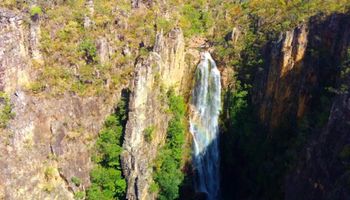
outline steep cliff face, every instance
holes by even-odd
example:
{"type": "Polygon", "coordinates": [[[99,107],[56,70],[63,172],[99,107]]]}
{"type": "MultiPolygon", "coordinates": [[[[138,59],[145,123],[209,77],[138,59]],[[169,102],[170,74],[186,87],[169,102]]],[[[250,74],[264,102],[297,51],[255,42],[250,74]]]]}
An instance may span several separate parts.
{"type": "Polygon", "coordinates": [[[129,114],[123,146],[125,150],[122,156],[122,162],[124,173],[127,179],[128,184],[127,195],[127,199],[156,199],[149,191],[150,182],[152,179],[152,163],[157,153],[159,146],[165,142],[166,132],[169,117],[166,111],[167,107],[164,101],[164,96],[167,89],[173,86],[175,90],[180,91],[182,81],[191,73],[185,73],[187,67],[184,61],[185,55],[185,47],[183,35],[181,30],[175,29],[170,32],[165,38],[162,33],[158,34],[154,49],[147,58],[141,60],[137,63],[135,71],[135,77],[132,87],[132,92],[129,105],[129,114]],[[152,129],[152,136],[146,136],[147,129],[152,129]]]}
{"type": "Polygon", "coordinates": [[[295,171],[288,176],[286,180],[286,188],[285,199],[289,200],[304,199],[318,199],[323,200],[346,199],[350,196],[349,183],[349,161],[350,139],[349,135],[350,125],[350,101],[349,90],[347,94],[339,95],[334,101],[327,124],[323,129],[315,132],[315,136],[310,142],[303,153],[298,166],[295,171]]]}
{"type": "Polygon", "coordinates": [[[73,199],[73,192],[89,185],[89,175],[92,165],[90,159],[90,151],[97,133],[100,129],[105,117],[110,113],[113,106],[113,102],[106,102],[104,98],[94,97],[85,99],[75,96],[68,95],[59,99],[46,99],[31,96],[22,91],[16,91],[12,98],[13,110],[16,114],[14,119],[10,122],[1,142],[1,173],[5,199],[20,199],[33,198],[50,199],[54,198],[69,199],[73,199]],[[71,182],[72,177],[77,177],[82,181],[82,185],[78,188],[71,182]]]}
{"type": "MultiPolygon", "coordinates": [[[[348,63],[344,59],[350,44],[350,19],[349,15],[333,15],[327,19],[322,23],[315,23],[316,25],[311,33],[315,34],[310,42],[325,60],[315,60],[319,66],[320,82],[328,82],[332,77],[332,72],[336,74],[336,88],[342,88],[332,100],[332,105],[327,122],[323,127],[313,130],[313,134],[300,156],[296,169],[292,171],[286,179],[286,188],[285,199],[346,199],[350,196],[349,185],[349,147],[350,143],[349,132],[350,128],[349,79],[349,74],[344,69],[349,67],[348,63]],[[339,73],[340,69],[343,72],[339,73]]],[[[314,107],[315,101],[310,104],[314,107]]]]}
{"type": "MultiPolygon", "coordinates": [[[[88,97],[82,97],[72,94],[68,94],[55,98],[51,98],[44,95],[34,95],[26,90],[27,86],[33,79],[36,72],[32,62],[41,62],[40,42],[40,26],[39,19],[30,18],[20,13],[7,10],[0,9],[0,80],[1,91],[5,91],[10,96],[12,109],[15,115],[6,128],[0,130],[1,137],[0,144],[0,172],[1,176],[0,191],[0,199],[73,199],[73,193],[79,190],[83,190],[90,184],[89,175],[92,165],[90,159],[91,148],[106,116],[111,112],[120,95],[120,89],[111,94],[88,97]],[[72,181],[73,176],[81,180],[80,186],[76,186],[72,181]],[[29,26],[25,25],[25,20],[30,20],[29,26]]],[[[102,43],[101,54],[106,51],[102,43]]]]}
{"type": "Polygon", "coordinates": [[[280,124],[280,120],[287,116],[296,117],[298,113],[297,111],[299,108],[301,113],[305,102],[305,96],[300,94],[299,93],[301,86],[300,82],[304,79],[304,73],[302,73],[304,68],[303,61],[304,58],[308,40],[308,28],[305,24],[293,30],[284,33],[276,43],[273,43],[270,52],[271,58],[269,59],[267,76],[266,80],[263,81],[266,87],[263,91],[262,98],[256,101],[260,105],[260,117],[263,122],[274,128],[280,124]],[[300,105],[293,103],[300,100],[300,105]],[[289,113],[294,112],[293,115],[289,113]]]}
{"type": "MultiPolygon", "coordinates": [[[[37,65],[44,68],[46,63],[45,52],[42,48],[41,33],[49,22],[37,15],[30,16],[24,13],[0,9],[0,89],[9,95],[14,116],[5,129],[1,129],[0,154],[0,178],[4,181],[0,182],[0,198],[11,199],[73,199],[76,192],[85,190],[90,184],[90,178],[89,174],[92,168],[91,155],[97,134],[100,130],[106,117],[112,112],[114,106],[120,97],[121,89],[127,86],[127,81],[122,81],[117,88],[110,87],[112,81],[109,77],[103,80],[103,86],[105,90],[104,94],[86,96],[78,95],[74,92],[64,92],[59,95],[50,95],[50,89],[35,94],[27,88],[38,78],[40,70],[37,65]],[[82,182],[79,186],[73,183],[73,178],[77,178],[82,182]]],[[[125,150],[122,157],[124,173],[128,182],[128,190],[127,195],[129,199],[154,199],[155,197],[148,191],[152,173],[151,164],[157,153],[158,148],[164,143],[169,115],[164,95],[168,89],[173,88],[178,93],[187,93],[191,85],[191,80],[193,69],[184,62],[186,54],[184,37],[181,29],[174,29],[165,35],[161,32],[157,35],[153,50],[138,60],[134,69],[130,60],[127,65],[135,71],[134,77],[130,80],[131,86],[130,112],[125,134],[124,143],[125,150]],[[152,135],[146,137],[145,132],[152,129],[152,135]]],[[[109,40],[113,37],[125,40],[124,35],[111,31],[110,35],[94,38],[99,65],[114,65],[113,58],[117,53],[129,58],[135,53],[135,49],[131,50],[126,46],[118,46],[109,40]]],[[[94,14],[94,1],[87,1],[86,6],[89,13],[84,16],[84,28],[89,31],[94,25],[92,18],[94,14]]],[[[149,6],[152,1],[134,1],[135,8],[144,5],[149,6]]],[[[125,15],[118,15],[117,24],[118,28],[124,28],[128,25],[119,18],[125,15]]],[[[122,71],[119,66],[113,66],[118,71],[122,71]]],[[[79,72],[75,72],[74,77],[80,77],[79,72]]],[[[193,59],[190,63],[198,62],[193,59]]]]}
{"type": "Polygon", "coordinates": [[[259,115],[262,122],[270,128],[279,128],[282,126],[295,126],[296,119],[301,119],[308,108],[312,99],[319,97],[322,88],[334,84],[341,59],[346,54],[349,37],[349,29],[347,21],[347,16],[334,14],[326,19],[323,17],[314,17],[308,24],[302,25],[294,29],[283,34],[277,42],[271,42],[265,51],[266,63],[266,68],[263,72],[258,72],[253,101],[259,108],[259,115]]]}
{"type": "Polygon", "coordinates": [[[28,28],[25,24],[23,16],[20,14],[15,12],[0,8],[0,71],[1,75],[0,80],[0,89],[7,92],[13,92],[17,88],[23,86],[29,82],[30,78],[29,71],[30,65],[28,65],[30,59],[28,47],[28,36],[28,28]]]}
{"type": "MultiPolygon", "coordinates": [[[[279,40],[271,43],[265,52],[265,56],[267,61],[265,71],[259,72],[257,82],[255,86],[253,100],[259,111],[259,117],[262,123],[269,128],[270,133],[280,134],[297,133],[302,134],[298,128],[302,120],[307,123],[306,128],[313,134],[308,136],[289,136],[285,138],[306,137],[306,143],[303,151],[298,153],[298,159],[294,163],[296,168],[291,171],[285,180],[285,199],[345,199],[349,196],[348,183],[348,153],[349,139],[348,135],[349,129],[349,100],[348,89],[334,97],[327,91],[327,87],[339,87],[341,66],[346,56],[350,43],[350,32],[349,15],[341,14],[334,14],[329,17],[319,16],[314,17],[306,24],[283,34],[279,40]],[[328,119],[323,127],[321,123],[314,125],[317,118],[330,112],[328,119]],[[332,107],[330,111],[327,106],[322,103],[325,98],[330,100],[332,107]]],[[[284,137],[275,135],[269,135],[273,137],[284,137]]]]}

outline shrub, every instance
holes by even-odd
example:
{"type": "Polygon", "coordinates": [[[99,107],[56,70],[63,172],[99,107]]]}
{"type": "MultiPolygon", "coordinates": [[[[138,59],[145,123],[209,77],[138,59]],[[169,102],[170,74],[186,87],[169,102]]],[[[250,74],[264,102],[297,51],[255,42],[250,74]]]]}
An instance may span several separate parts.
{"type": "Polygon", "coordinates": [[[37,6],[33,6],[30,10],[30,15],[33,17],[39,15],[43,14],[42,13],[42,11],[41,7],[37,6]]]}
{"type": "Polygon", "coordinates": [[[54,186],[51,182],[49,183],[45,183],[43,186],[43,190],[48,193],[52,192],[55,187],[54,186]]]}
{"type": "Polygon", "coordinates": [[[85,197],[85,192],[81,191],[77,191],[74,195],[74,199],[77,200],[83,200],[85,197]]]}
{"type": "Polygon", "coordinates": [[[147,57],[149,55],[150,51],[145,47],[141,47],[139,51],[140,56],[145,57],[147,57]]]}
{"type": "Polygon", "coordinates": [[[73,176],[71,179],[71,180],[77,187],[81,185],[81,179],[80,179],[77,177],[73,176]]]}
{"type": "Polygon", "coordinates": [[[151,142],[154,138],[154,135],[155,127],[156,126],[152,125],[148,127],[143,131],[144,133],[145,139],[147,142],[151,142]]]}
{"type": "Polygon", "coordinates": [[[91,185],[87,192],[87,199],[94,200],[125,199],[126,182],[122,174],[120,160],[120,155],[122,151],[122,136],[124,129],[126,118],[126,107],[127,105],[126,98],[122,98],[121,102],[118,105],[116,113],[111,115],[112,116],[107,117],[103,130],[101,131],[96,143],[96,153],[93,157],[93,159],[96,164],[91,173],[91,185]]]}
{"type": "Polygon", "coordinates": [[[0,128],[6,128],[7,125],[9,121],[13,118],[15,114],[12,112],[12,108],[11,105],[10,100],[7,94],[3,92],[0,92],[0,128]]]}
{"type": "Polygon", "coordinates": [[[185,140],[185,132],[186,128],[185,119],[186,121],[185,112],[186,109],[184,99],[180,96],[176,96],[172,90],[168,92],[168,100],[169,110],[172,116],[167,129],[167,138],[165,146],[161,149],[155,163],[154,168],[154,176],[153,174],[154,183],[151,188],[154,192],[159,191],[159,200],[168,200],[177,199],[179,196],[179,187],[184,179],[184,175],[181,170],[182,164],[183,148],[185,140]]]}
{"type": "Polygon", "coordinates": [[[53,178],[54,178],[55,174],[55,168],[51,166],[49,166],[45,168],[44,174],[46,179],[49,180],[53,178]]]}
{"type": "Polygon", "coordinates": [[[34,82],[29,85],[29,89],[35,94],[37,94],[45,90],[45,85],[44,83],[40,81],[35,81],[37,82],[34,82]]]}
{"type": "Polygon", "coordinates": [[[166,33],[170,31],[173,27],[173,25],[171,21],[164,18],[158,18],[156,22],[157,28],[158,30],[162,30],[166,33]]]}
{"type": "Polygon", "coordinates": [[[185,36],[189,37],[193,35],[196,35],[205,33],[213,24],[213,20],[210,12],[206,11],[205,10],[200,8],[200,7],[189,4],[185,4],[182,9],[182,16],[180,19],[180,25],[181,27],[184,31],[185,36]]]}
{"type": "Polygon", "coordinates": [[[84,59],[87,63],[92,63],[97,62],[97,51],[96,47],[94,43],[91,39],[86,39],[82,41],[79,46],[79,50],[82,54],[84,59]]]}

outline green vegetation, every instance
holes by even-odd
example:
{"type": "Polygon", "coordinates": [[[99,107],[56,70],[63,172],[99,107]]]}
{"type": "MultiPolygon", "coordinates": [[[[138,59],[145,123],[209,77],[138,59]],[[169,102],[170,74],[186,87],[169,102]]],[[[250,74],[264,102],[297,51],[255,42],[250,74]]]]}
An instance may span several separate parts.
{"type": "Polygon", "coordinates": [[[0,6],[3,7],[11,9],[24,9],[28,7],[28,2],[25,0],[3,0],[0,2],[0,6]]]}
{"type": "Polygon", "coordinates": [[[71,179],[71,181],[76,185],[74,186],[78,186],[77,187],[81,185],[81,179],[80,179],[77,177],[73,176],[71,179]]]}
{"type": "Polygon", "coordinates": [[[127,103],[125,98],[122,98],[121,102],[118,105],[116,113],[110,116],[106,119],[104,128],[100,133],[99,137],[96,143],[96,153],[93,158],[93,159],[96,164],[91,173],[91,185],[87,192],[87,199],[92,200],[100,200],[121,199],[125,199],[126,182],[122,174],[120,162],[120,155],[122,151],[122,137],[126,120],[126,105],[127,103]]]}
{"type": "Polygon", "coordinates": [[[179,198],[179,188],[182,183],[184,179],[184,175],[181,170],[183,163],[182,164],[183,156],[183,151],[185,139],[186,124],[185,121],[186,120],[185,113],[186,109],[185,105],[184,100],[181,96],[176,96],[173,91],[168,91],[168,99],[169,111],[173,117],[169,122],[167,133],[167,137],[165,145],[161,149],[157,158],[155,162],[153,175],[154,181],[150,188],[150,192],[158,192],[158,198],[161,200],[171,200],[179,198]]]}
{"type": "MultiPolygon", "coordinates": [[[[37,6],[29,7],[25,0],[1,0],[0,5],[8,8],[29,11],[30,17],[41,15],[41,49],[44,61],[34,66],[38,74],[37,80],[30,84],[29,89],[36,94],[46,93],[55,96],[68,92],[80,95],[99,95],[107,93],[129,80],[135,61],[138,57],[147,57],[154,44],[156,32],[162,30],[166,33],[176,27],[182,28],[187,39],[196,36],[206,37],[215,48],[215,59],[234,69],[236,73],[233,78],[235,82],[225,95],[225,109],[222,122],[224,127],[222,165],[231,170],[222,173],[236,173],[226,177],[237,177],[229,183],[236,186],[238,191],[242,191],[242,195],[237,199],[245,199],[246,195],[255,199],[279,199],[282,195],[282,177],[292,166],[292,162],[311,129],[321,127],[328,118],[331,95],[324,91],[319,101],[318,111],[310,114],[298,123],[295,130],[287,130],[282,127],[273,138],[258,121],[250,96],[255,73],[263,69],[262,50],[269,41],[276,39],[281,32],[291,29],[308,20],[315,15],[329,14],[333,12],[346,12],[350,7],[349,0],[251,0],[247,1],[217,0],[170,0],[164,4],[156,2],[150,9],[131,9],[130,0],[95,0],[93,14],[87,9],[85,0],[52,1],[37,0],[37,6]],[[106,63],[101,64],[96,44],[100,38],[106,39],[113,50],[106,63]],[[236,43],[231,40],[229,34],[234,26],[244,32],[236,43]],[[93,21],[88,28],[84,24],[85,15],[93,21]],[[130,53],[121,53],[126,47],[130,53]]],[[[91,173],[91,186],[86,192],[87,199],[124,199],[126,183],[123,178],[120,167],[120,155],[126,115],[122,109],[108,117],[96,143],[95,167],[91,173]]],[[[183,150],[186,125],[184,100],[170,91],[168,95],[169,111],[172,116],[168,126],[166,143],[161,149],[154,165],[153,183],[150,188],[151,192],[158,193],[160,199],[176,199],[179,195],[179,187],[185,178],[181,170],[183,163],[183,150]]],[[[0,127],[5,128],[8,122],[14,116],[9,99],[5,94],[0,93],[1,108],[0,113],[0,127]]],[[[145,141],[149,142],[153,140],[155,128],[151,126],[144,130],[145,141]]],[[[346,78],[350,72],[349,62],[343,65],[342,76],[346,78]]],[[[336,93],[345,93],[348,89],[346,85],[342,85],[332,90],[336,93]]],[[[71,180],[77,187],[81,184],[79,179],[73,176],[71,180]]],[[[349,154],[349,149],[344,149],[340,156],[344,157],[349,154]]],[[[76,192],[76,199],[84,198],[84,193],[76,192]]],[[[48,169],[44,176],[50,177],[52,173],[48,169]]],[[[50,192],[53,188],[48,185],[45,189],[50,192]]],[[[155,79],[158,83],[159,75],[155,74],[155,79]]],[[[125,100],[123,105],[118,106],[125,109],[125,100]]]]}
{"type": "MultiPolygon", "coordinates": [[[[115,12],[113,8],[117,8],[128,10],[126,0],[116,1],[110,1],[104,0],[94,1],[95,12],[90,16],[92,23],[90,27],[84,27],[84,17],[89,11],[86,6],[85,1],[81,0],[60,2],[54,3],[41,0],[37,0],[37,8],[33,9],[33,13],[39,13],[38,8],[45,10],[41,19],[41,35],[40,46],[43,57],[43,62],[37,63],[35,67],[38,73],[38,78],[34,82],[30,84],[28,89],[37,94],[43,94],[49,96],[56,97],[68,92],[75,93],[81,96],[103,95],[112,91],[127,81],[132,71],[134,61],[137,55],[133,53],[126,55],[121,54],[122,50],[125,46],[131,47],[130,52],[136,51],[144,37],[132,36],[134,30],[125,29],[122,25],[115,26],[114,22],[116,18],[121,17],[120,12],[115,12]],[[113,54],[109,55],[109,59],[102,64],[100,61],[96,45],[100,39],[106,39],[109,44],[113,44],[117,48],[113,54]],[[114,35],[115,31],[129,39],[120,39],[114,35]]],[[[141,26],[140,19],[137,19],[138,25],[141,26]]]]}
{"type": "Polygon", "coordinates": [[[15,114],[13,113],[11,105],[10,100],[7,94],[3,92],[0,92],[0,128],[6,128],[7,125],[10,119],[11,120],[14,116],[15,114]]]}
{"type": "MultiPolygon", "coordinates": [[[[166,4],[154,4],[151,9],[131,9],[130,1],[126,0],[114,1],[102,0],[94,1],[94,13],[90,13],[83,0],[59,2],[55,3],[42,0],[38,0],[36,5],[29,10],[31,16],[39,14],[44,16],[41,19],[41,50],[44,60],[39,65],[37,70],[39,75],[36,81],[31,84],[29,88],[35,94],[43,93],[52,96],[57,96],[69,92],[75,93],[82,96],[100,95],[109,92],[127,81],[133,70],[134,60],[140,56],[147,56],[154,43],[156,33],[162,29],[166,33],[176,27],[182,28],[186,37],[199,36],[206,36],[216,47],[217,56],[219,59],[237,66],[242,60],[251,61],[250,66],[261,62],[259,49],[265,44],[267,40],[278,35],[280,31],[289,29],[306,20],[311,16],[322,12],[327,14],[336,10],[343,12],[350,6],[347,0],[326,1],[322,0],[305,1],[299,0],[288,1],[260,0],[247,1],[243,3],[228,0],[218,1],[199,0],[195,1],[185,0],[171,0],[166,4]],[[96,46],[98,38],[104,38],[116,48],[108,61],[102,65],[99,60],[96,46]],[[239,27],[245,30],[244,38],[240,39],[238,43],[233,46],[231,41],[224,40],[224,36],[231,31],[233,26],[239,27]],[[86,15],[92,20],[91,27],[84,27],[84,18],[86,15]],[[124,47],[128,47],[130,54],[125,55],[121,53],[124,47]],[[237,53],[244,50],[241,56],[237,53]],[[120,37],[115,37],[116,31],[120,37]],[[167,16],[162,15],[167,12],[167,16]],[[126,17],[125,12],[129,13],[126,17]]],[[[26,9],[25,1],[5,0],[0,4],[11,8],[26,9]]],[[[248,68],[242,67],[243,70],[255,70],[248,68]]]]}
{"type": "Polygon", "coordinates": [[[85,192],[81,191],[77,191],[76,193],[75,191],[74,198],[76,200],[81,200],[85,199],[85,192]]]}
{"type": "Polygon", "coordinates": [[[83,57],[87,64],[93,63],[97,61],[97,50],[95,45],[91,39],[86,39],[82,41],[79,46],[79,51],[83,56],[83,57]]]}
{"type": "Polygon", "coordinates": [[[344,61],[341,63],[340,67],[341,69],[340,74],[340,78],[338,86],[335,88],[331,87],[325,88],[330,92],[336,94],[347,94],[349,91],[349,86],[348,84],[350,72],[350,49],[349,47],[346,53],[344,61]]]}
{"type": "MultiPolygon", "coordinates": [[[[348,1],[288,1],[266,1],[252,0],[242,4],[225,6],[235,13],[237,25],[246,32],[235,45],[230,39],[222,39],[223,33],[214,36],[213,40],[216,44],[217,49],[216,56],[223,62],[228,64],[236,73],[233,78],[234,82],[225,94],[225,102],[222,125],[224,133],[220,141],[224,141],[221,148],[222,155],[221,166],[225,166],[222,171],[224,184],[222,186],[226,198],[231,199],[233,194],[237,199],[281,199],[284,195],[284,183],[286,174],[295,167],[300,152],[313,131],[322,128],[328,120],[333,95],[323,88],[332,83],[325,81],[320,85],[319,98],[314,99],[310,106],[310,110],[303,119],[297,120],[281,119],[280,126],[274,130],[267,130],[266,125],[259,123],[258,109],[252,101],[252,87],[255,79],[254,75],[263,70],[265,65],[262,52],[268,41],[275,40],[280,33],[295,27],[301,23],[308,21],[310,17],[316,14],[328,14],[335,11],[343,12],[350,6],[348,1]],[[235,180],[225,178],[235,176],[235,180]]],[[[312,57],[319,62],[330,64],[322,54],[322,50],[316,49],[314,53],[318,57],[312,57]]],[[[214,11],[213,19],[225,19],[214,11]]],[[[231,31],[219,22],[216,27],[222,26],[220,30],[231,31]]],[[[340,87],[335,91],[345,91],[348,89],[340,87]]],[[[346,155],[346,150],[340,155],[346,155]]]]}
{"type": "Polygon", "coordinates": [[[184,31],[185,35],[186,36],[190,37],[191,36],[205,33],[213,24],[213,20],[210,12],[204,9],[199,6],[201,4],[192,5],[194,4],[185,4],[182,9],[181,11],[180,26],[184,31]]]}
{"type": "Polygon", "coordinates": [[[144,132],[144,136],[146,141],[148,142],[152,142],[153,138],[154,140],[154,136],[155,126],[153,125],[148,127],[142,132],[144,132]]]}
{"type": "Polygon", "coordinates": [[[339,157],[342,159],[346,159],[350,158],[350,145],[345,145],[341,151],[340,150],[339,157]]]}
{"type": "Polygon", "coordinates": [[[57,168],[56,168],[53,166],[49,165],[45,167],[44,172],[45,181],[42,187],[42,188],[45,192],[50,193],[55,189],[55,185],[54,183],[55,179],[58,174],[57,173],[57,168]]]}
{"type": "Polygon", "coordinates": [[[164,18],[158,18],[156,22],[156,27],[157,25],[158,30],[162,30],[166,33],[170,31],[173,27],[171,22],[168,20],[164,18]]]}
{"type": "Polygon", "coordinates": [[[50,166],[49,166],[45,168],[44,174],[46,179],[48,180],[52,179],[55,175],[55,171],[56,171],[54,167],[50,166]]]}
{"type": "Polygon", "coordinates": [[[30,14],[33,18],[33,16],[41,15],[42,14],[42,10],[41,7],[37,6],[33,6],[30,10],[30,14]]]}

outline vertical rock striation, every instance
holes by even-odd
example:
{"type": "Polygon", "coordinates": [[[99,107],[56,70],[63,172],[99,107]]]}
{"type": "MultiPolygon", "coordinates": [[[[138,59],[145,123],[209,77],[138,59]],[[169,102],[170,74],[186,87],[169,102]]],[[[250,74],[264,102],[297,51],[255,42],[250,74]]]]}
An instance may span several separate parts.
{"type": "MultiPolygon", "coordinates": [[[[40,61],[41,57],[40,46],[40,25],[38,16],[32,16],[30,20],[25,14],[0,8],[0,91],[5,92],[10,96],[12,109],[15,114],[14,118],[10,121],[6,129],[0,129],[1,138],[0,145],[0,199],[74,199],[73,193],[88,187],[90,183],[89,176],[92,165],[90,158],[90,152],[96,136],[103,124],[105,118],[113,111],[113,107],[119,97],[121,87],[113,93],[90,97],[83,97],[73,94],[68,94],[55,98],[45,96],[35,95],[26,91],[26,87],[35,75],[36,71],[32,66],[32,61],[40,61]],[[82,181],[79,187],[72,182],[72,177],[78,178],[82,181]],[[30,22],[29,27],[25,24],[26,19],[30,22]]],[[[108,63],[108,41],[101,41],[100,54],[104,61],[108,63]]]]}
{"type": "Polygon", "coordinates": [[[29,47],[31,56],[35,61],[40,62],[42,61],[42,55],[40,51],[40,38],[41,34],[40,21],[40,17],[38,14],[34,14],[36,15],[31,16],[30,29],[29,39],[30,43],[29,47]]]}
{"type": "MultiPolygon", "coordinates": [[[[294,112],[300,107],[304,106],[291,104],[289,102],[301,101],[299,100],[305,97],[298,94],[300,87],[300,82],[304,79],[302,71],[305,66],[303,64],[303,60],[307,46],[308,30],[307,25],[303,25],[291,31],[286,32],[285,34],[281,35],[279,41],[273,43],[269,53],[271,57],[268,64],[269,67],[266,73],[266,79],[262,80],[265,87],[262,91],[262,97],[255,101],[260,104],[260,119],[269,126],[275,128],[280,124],[280,119],[291,114],[289,112],[294,112]]],[[[294,113],[293,116],[297,113],[294,113]]]]}
{"type": "Polygon", "coordinates": [[[262,122],[268,127],[274,129],[283,126],[295,126],[296,120],[304,116],[308,109],[311,101],[319,96],[320,88],[330,84],[335,81],[341,59],[346,54],[349,37],[348,23],[346,21],[347,16],[334,14],[326,18],[321,16],[315,17],[309,22],[283,34],[277,42],[271,42],[265,50],[266,66],[264,70],[257,72],[257,77],[254,89],[253,101],[259,108],[259,115],[262,122]]]}
{"type": "Polygon", "coordinates": [[[187,67],[184,62],[185,49],[182,31],[178,29],[173,29],[165,38],[162,33],[158,34],[153,51],[144,59],[142,59],[137,63],[135,71],[135,78],[132,85],[132,92],[129,105],[129,119],[127,123],[123,147],[125,150],[122,156],[122,167],[128,183],[127,195],[127,199],[131,200],[140,199],[156,199],[149,192],[149,185],[152,178],[151,174],[152,172],[151,166],[160,144],[164,143],[166,135],[166,131],[169,118],[166,112],[166,105],[163,99],[164,90],[173,87],[178,91],[181,89],[181,83],[184,78],[187,67]],[[146,139],[145,134],[145,130],[151,127],[154,129],[150,139],[146,139]]]}
{"type": "Polygon", "coordinates": [[[28,32],[27,28],[24,24],[24,20],[22,15],[18,13],[4,9],[0,8],[0,90],[8,92],[12,92],[18,88],[25,85],[29,82],[30,78],[29,70],[30,66],[28,62],[30,58],[28,51],[28,32]]]}
{"type": "Polygon", "coordinates": [[[286,179],[286,188],[285,199],[289,200],[308,199],[330,200],[333,199],[347,199],[350,195],[350,191],[348,187],[349,174],[348,170],[350,142],[349,132],[350,128],[350,90],[348,90],[346,94],[339,95],[334,101],[327,124],[324,128],[316,133],[317,136],[313,138],[304,151],[298,166],[286,179]]]}
{"type": "MultiPolygon", "coordinates": [[[[296,130],[297,121],[319,108],[325,88],[331,86],[336,88],[340,79],[340,67],[350,46],[350,14],[334,14],[329,16],[314,16],[306,25],[302,25],[291,31],[285,32],[277,42],[270,43],[265,52],[266,64],[264,71],[258,72],[253,94],[253,102],[259,109],[260,120],[272,131],[280,128],[286,132],[296,130]]],[[[347,187],[349,155],[347,153],[350,145],[349,130],[349,89],[342,94],[338,94],[333,100],[332,107],[328,121],[324,127],[313,129],[313,135],[309,137],[305,148],[299,155],[296,167],[285,179],[285,199],[345,199],[349,197],[350,192],[347,187]]],[[[349,87],[349,80],[345,83],[349,87]]],[[[284,133],[280,130],[279,135],[284,133]]]]}
{"type": "MultiPolygon", "coordinates": [[[[350,192],[348,185],[349,175],[349,159],[350,139],[349,135],[350,125],[350,78],[348,72],[344,77],[339,76],[342,65],[346,65],[344,59],[350,46],[350,15],[333,15],[322,21],[313,21],[314,26],[310,31],[310,45],[314,50],[314,56],[309,64],[310,68],[312,63],[318,69],[317,73],[318,77],[319,85],[322,86],[326,83],[333,83],[334,87],[341,85],[344,89],[333,98],[332,105],[327,122],[323,127],[313,130],[313,134],[300,156],[296,169],[292,171],[286,179],[286,186],[285,199],[289,200],[304,199],[317,199],[321,200],[340,199],[345,199],[349,198],[350,192]],[[315,59],[316,55],[320,59],[315,59]]],[[[314,98],[319,98],[318,93],[314,92],[309,95],[314,97],[310,105],[318,103],[314,98]]],[[[349,55],[348,55],[347,67],[349,69],[349,55]]]]}

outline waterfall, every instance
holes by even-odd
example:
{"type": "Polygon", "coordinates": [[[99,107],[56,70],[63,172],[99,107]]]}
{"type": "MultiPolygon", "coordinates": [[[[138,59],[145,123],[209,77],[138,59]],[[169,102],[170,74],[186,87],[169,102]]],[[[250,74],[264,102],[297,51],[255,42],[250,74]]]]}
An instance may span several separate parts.
{"type": "Polygon", "coordinates": [[[219,149],[218,138],[219,134],[218,125],[218,120],[221,109],[221,90],[220,73],[216,66],[215,62],[208,51],[201,54],[201,61],[197,68],[195,75],[195,87],[193,91],[191,104],[192,114],[190,121],[190,131],[193,136],[193,162],[196,173],[195,184],[195,188],[196,192],[202,193],[206,194],[208,200],[217,200],[219,197],[219,149]]]}

